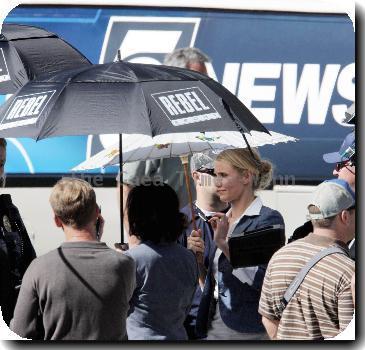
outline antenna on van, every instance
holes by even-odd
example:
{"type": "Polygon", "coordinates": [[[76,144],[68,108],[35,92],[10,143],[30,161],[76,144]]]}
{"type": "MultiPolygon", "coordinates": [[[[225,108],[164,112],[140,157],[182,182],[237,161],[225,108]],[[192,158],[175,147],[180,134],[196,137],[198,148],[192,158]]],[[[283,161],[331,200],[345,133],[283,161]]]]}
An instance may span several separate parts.
{"type": "Polygon", "coordinates": [[[119,62],[122,61],[121,54],[120,48],[119,50],[118,48],[117,54],[117,58],[119,62]]]}

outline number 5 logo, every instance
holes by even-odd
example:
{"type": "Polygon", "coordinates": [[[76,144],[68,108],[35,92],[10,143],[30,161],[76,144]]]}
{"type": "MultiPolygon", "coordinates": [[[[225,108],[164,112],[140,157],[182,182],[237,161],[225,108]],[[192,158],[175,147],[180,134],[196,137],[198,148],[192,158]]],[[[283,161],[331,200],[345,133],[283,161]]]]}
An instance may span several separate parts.
{"type": "Polygon", "coordinates": [[[201,18],[160,17],[142,17],[112,16],[109,21],[99,61],[101,63],[110,62],[116,60],[118,50],[120,50],[122,59],[126,61],[141,63],[159,64],[163,62],[164,56],[177,48],[194,46],[197,33],[201,18]]]}

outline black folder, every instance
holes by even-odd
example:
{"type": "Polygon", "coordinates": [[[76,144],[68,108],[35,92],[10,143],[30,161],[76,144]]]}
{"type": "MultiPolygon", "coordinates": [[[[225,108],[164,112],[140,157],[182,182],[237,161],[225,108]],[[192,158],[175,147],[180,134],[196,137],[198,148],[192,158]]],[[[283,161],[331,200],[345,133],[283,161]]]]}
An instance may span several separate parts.
{"type": "Polygon", "coordinates": [[[228,241],[230,256],[230,262],[233,268],[254,266],[268,263],[274,253],[283,246],[285,245],[285,230],[283,225],[278,224],[255,230],[244,232],[230,237],[228,241]]]}

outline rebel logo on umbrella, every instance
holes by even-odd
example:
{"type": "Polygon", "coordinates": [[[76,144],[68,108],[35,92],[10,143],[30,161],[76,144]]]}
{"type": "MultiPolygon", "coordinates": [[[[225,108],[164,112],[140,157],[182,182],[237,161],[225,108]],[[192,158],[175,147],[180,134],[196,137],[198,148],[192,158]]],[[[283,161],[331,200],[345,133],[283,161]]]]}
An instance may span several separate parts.
{"type": "Polygon", "coordinates": [[[55,90],[45,92],[32,94],[21,96],[17,96],[12,102],[0,124],[0,130],[17,127],[19,126],[28,125],[36,123],[39,117],[46,106],[56,91],[55,90]]]}
{"type": "Polygon", "coordinates": [[[0,83],[2,82],[9,81],[10,79],[10,77],[4,53],[2,48],[0,48],[0,83]]]}
{"type": "Polygon", "coordinates": [[[194,87],[183,89],[156,93],[151,95],[162,110],[174,126],[178,126],[182,125],[195,123],[208,120],[221,118],[220,114],[219,114],[208,99],[198,87],[194,87]]]}

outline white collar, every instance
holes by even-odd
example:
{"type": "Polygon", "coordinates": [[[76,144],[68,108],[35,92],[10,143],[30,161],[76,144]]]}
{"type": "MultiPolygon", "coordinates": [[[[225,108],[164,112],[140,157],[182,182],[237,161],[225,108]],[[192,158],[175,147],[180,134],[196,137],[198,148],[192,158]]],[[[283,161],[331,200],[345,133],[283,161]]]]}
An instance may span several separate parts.
{"type": "Polygon", "coordinates": [[[252,203],[250,205],[245,211],[243,215],[250,216],[252,216],[259,215],[263,204],[260,198],[261,197],[256,197],[252,203]]]}
{"type": "MultiPolygon", "coordinates": [[[[261,201],[260,197],[257,196],[254,200],[244,212],[234,223],[238,223],[244,216],[255,216],[260,214],[261,209],[263,205],[262,201],[261,201]]],[[[226,215],[230,217],[231,213],[232,208],[230,208],[226,215]]]]}

